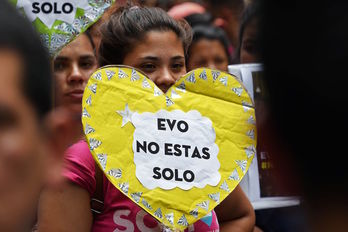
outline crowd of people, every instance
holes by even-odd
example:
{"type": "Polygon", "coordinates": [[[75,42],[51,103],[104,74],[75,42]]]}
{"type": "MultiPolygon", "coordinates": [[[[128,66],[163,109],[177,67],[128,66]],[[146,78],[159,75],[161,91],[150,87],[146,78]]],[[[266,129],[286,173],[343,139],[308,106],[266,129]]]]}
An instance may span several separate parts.
{"type": "Polygon", "coordinates": [[[266,109],[271,116],[263,127],[269,129],[277,142],[274,160],[278,161],[281,169],[285,159],[291,174],[284,171],[284,181],[292,178],[292,190],[303,197],[303,203],[296,207],[255,211],[247,196],[239,186],[210,213],[212,222],[209,226],[200,219],[185,231],[281,232],[294,231],[345,231],[347,211],[345,206],[346,182],[347,171],[340,161],[343,157],[347,125],[343,111],[346,98],[339,76],[344,67],[345,58],[348,53],[346,42],[344,4],[326,2],[312,19],[307,20],[306,10],[310,9],[310,4],[295,8],[295,4],[266,1],[222,0],[216,1],[118,1],[108,9],[99,21],[66,46],[53,57],[49,56],[38,35],[29,22],[7,1],[0,1],[0,220],[0,231],[165,231],[164,227],[116,188],[111,183],[96,164],[85,139],[81,121],[81,107],[84,90],[91,75],[99,67],[107,65],[125,65],[137,68],[145,74],[165,93],[184,74],[201,66],[228,72],[228,64],[264,63],[264,80],[268,88],[270,101],[266,109]],[[334,144],[329,140],[336,136],[334,144]]]}

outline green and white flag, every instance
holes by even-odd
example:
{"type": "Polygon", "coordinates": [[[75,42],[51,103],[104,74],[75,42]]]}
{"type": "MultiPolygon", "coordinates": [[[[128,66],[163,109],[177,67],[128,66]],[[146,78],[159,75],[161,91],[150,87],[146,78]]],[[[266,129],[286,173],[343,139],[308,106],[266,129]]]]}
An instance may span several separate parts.
{"type": "Polygon", "coordinates": [[[59,52],[65,45],[71,41],[78,35],[86,30],[90,26],[98,20],[104,12],[116,0],[9,0],[15,5],[17,9],[27,17],[38,31],[44,44],[48,47],[49,51],[52,57],[59,52]]]}

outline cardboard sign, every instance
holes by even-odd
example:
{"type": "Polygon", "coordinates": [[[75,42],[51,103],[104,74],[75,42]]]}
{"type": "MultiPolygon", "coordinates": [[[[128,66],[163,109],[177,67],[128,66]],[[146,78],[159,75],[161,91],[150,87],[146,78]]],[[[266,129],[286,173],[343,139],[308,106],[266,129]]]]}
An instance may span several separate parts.
{"type": "Polygon", "coordinates": [[[96,71],[91,77],[84,93],[82,121],[91,152],[110,182],[133,201],[169,228],[182,230],[207,214],[230,194],[245,174],[255,154],[256,141],[255,120],[253,104],[247,92],[234,76],[223,72],[203,68],[192,71],[181,78],[165,94],[149,79],[135,68],[120,66],[107,66],[96,71]]]}
{"type": "Polygon", "coordinates": [[[258,120],[256,125],[258,133],[256,153],[247,173],[240,184],[241,187],[248,197],[255,210],[273,208],[294,206],[300,204],[300,197],[294,195],[290,192],[282,191],[275,185],[277,176],[280,176],[275,170],[276,163],[272,162],[272,157],[276,157],[276,154],[272,154],[267,143],[267,137],[271,131],[267,127],[268,123],[261,123],[267,121],[267,115],[269,100],[268,92],[264,80],[262,64],[254,63],[247,64],[229,65],[228,68],[229,72],[239,78],[242,82],[255,102],[255,115],[258,120]]]}
{"type": "Polygon", "coordinates": [[[71,41],[78,35],[86,30],[90,26],[99,19],[104,12],[115,0],[10,0],[33,24],[40,34],[43,42],[48,48],[50,53],[52,56],[58,53],[65,45],[71,41]]]}

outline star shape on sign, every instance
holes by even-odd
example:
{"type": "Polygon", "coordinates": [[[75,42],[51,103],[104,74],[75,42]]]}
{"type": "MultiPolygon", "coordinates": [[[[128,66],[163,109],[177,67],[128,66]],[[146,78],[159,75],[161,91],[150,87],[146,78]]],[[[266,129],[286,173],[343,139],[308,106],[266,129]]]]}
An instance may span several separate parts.
{"type": "Polygon", "coordinates": [[[125,106],[125,108],[122,112],[122,110],[115,111],[122,117],[122,126],[120,127],[124,127],[128,122],[132,122],[131,119],[133,113],[135,113],[131,111],[128,106],[128,102],[125,106]]]}

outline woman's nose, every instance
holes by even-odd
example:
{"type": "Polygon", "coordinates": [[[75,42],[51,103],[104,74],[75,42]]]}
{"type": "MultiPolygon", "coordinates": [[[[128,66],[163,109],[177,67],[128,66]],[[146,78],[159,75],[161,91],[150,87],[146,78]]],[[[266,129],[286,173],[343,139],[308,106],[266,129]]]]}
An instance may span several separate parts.
{"type": "Polygon", "coordinates": [[[176,80],[175,76],[171,73],[169,69],[164,69],[157,75],[159,75],[154,81],[159,88],[165,93],[174,83],[175,85],[176,80]]]}
{"type": "Polygon", "coordinates": [[[214,69],[218,69],[217,66],[214,61],[210,61],[207,66],[208,66],[208,68],[214,69]]]}
{"type": "Polygon", "coordinates": [[[83,82],[84,80],[85,79],[83,74],[81,70],[77,64],[73,64],[72,67],[70,74],[68,77],[68,82],[83,82]]]}

